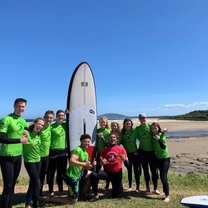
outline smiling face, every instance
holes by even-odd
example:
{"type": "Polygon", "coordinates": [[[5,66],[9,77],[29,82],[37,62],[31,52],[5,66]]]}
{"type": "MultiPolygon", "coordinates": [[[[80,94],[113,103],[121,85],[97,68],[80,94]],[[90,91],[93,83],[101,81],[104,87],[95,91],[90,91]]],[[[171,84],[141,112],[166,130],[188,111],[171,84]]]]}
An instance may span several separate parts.
{"type": "Polygon", "coordinates": [[[141,124],[146,124],[146,117],[139,117],[139,120],[141,124]]]}
{"type": "Polygon", "coordinates": [[[152,124],[151,129],[153,133],[153,134],[157,134],[159,130],[158,126],[157,125],[153,125],[152,124]]]}
{"type": "Polygon", "coordinates": [[[128,120],[124,123],[124,127],[126,130],[130,130],[132,127],[132,122],[129,120],[128,120]]]}
{"type": "Polygon", "coordinates": [[[117,136],[113,133],[112,132],[109,136],[109,141],[110,145],[116,145],[117,143],[117,136]]]}
{"type": "Polygon", "coordinates": [[[118,130],[118,124],[116,122],[112,122],[111,125],[111,129],[114,133],[115,132],[118,130]]]}
{"type": "Polygon", "coordinates": [[[106,128],[107,122],[107,120],[103,118],[101,120],[100,118],[99,124],[102,129],[106,128]]]}
{"type": "Polygon", "coordinates": [[[37,133],[41,131],[43,129],[44,125],[44,120],[42,119],[37,119],[35,123],[34,122],[34,126],[33,131],[37,133]]]}
{"type": "Polygon", "coordinates": [[[81,141],[81,146],[85,148],[85,149],[89,147],[91,139],[90,141],[90,138],[86,138],[82,140],[81,141]]]}
{"type": "Polygon", "coordinates": [[[61,111],[57,113],[56,116],[58,122],[61,123],[64,121],[65,113],[61,111]]]}
{"type": "Polygon", "coordinates": [[[46,125],[50,125],[53,121],[54,119],[54,115],[51,113],[49,113],[44,116],[45,124],[46,125]]]}
{"type": "Polygon", "coordinates": [[[21,116],[21,115],[24,111],[26,107],[26,103],[22,101],[23,102],[18,102],[15,104],[14,105],[14,113],[17,115],[21,116]]]}

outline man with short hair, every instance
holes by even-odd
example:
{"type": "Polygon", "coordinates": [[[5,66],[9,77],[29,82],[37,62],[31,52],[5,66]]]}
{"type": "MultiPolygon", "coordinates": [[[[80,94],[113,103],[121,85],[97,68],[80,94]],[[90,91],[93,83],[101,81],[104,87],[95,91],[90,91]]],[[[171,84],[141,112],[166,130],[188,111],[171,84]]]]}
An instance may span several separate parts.
{"type": "MultiPolygon", "coordinates": [[[[21,143],[17,144],[2,144],[0,148],[0,153],[1,167],[3,182],[3,191],[2,193],[0,207],[3,208],[12,208],[12,201],[14,193],[14,190],[15,184],[20,172],[22,160],[22,145],[21,143]]],[[[21,98],[17,98],[14,103],[14,112],[3,118],[0,122],[0,137],[7,139],[19,139],[24,138],[24,131],[28,126],[27,122],[21,117],[21,116],[24,111],[26,107],[27,102],[25,99],[21,98]]]]}
{"type": "Polygon", "coordinates": [[[78,200],[79,190],[79,184],[80,178],[85,176],[88,170],[93,169],[91,168],[97,164],[91,164],[91,162],[89,160],[88,153],[86,150],[89,146],[91,139],[90,135],[86,134],[82,134],[84,135],[81,135],[80,140],[81,144],[73,150],[72,151],[71,156],[69,162],[69,166],[66,172],[65,182],[67,183],[68,187],[70,201],[73,203],[77,201],[78,200]],[[82,171],[86,172],[85,173],[84,175],[82,174],[81,176],[82,171]]]}

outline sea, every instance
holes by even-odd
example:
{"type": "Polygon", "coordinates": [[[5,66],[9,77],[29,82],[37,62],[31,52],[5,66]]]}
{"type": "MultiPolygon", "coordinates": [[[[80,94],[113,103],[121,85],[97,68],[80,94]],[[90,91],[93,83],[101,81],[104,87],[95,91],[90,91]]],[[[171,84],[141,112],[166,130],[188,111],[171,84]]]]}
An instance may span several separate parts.
{"type": "Polygon", "coordinates": [[[188,136],[186,137],[193,136],[208,136],[208,131],[172,131],[174,132],[169,131],[171,132],[166,132],[166,136],[169,137],[184,137],[188,136]]]}

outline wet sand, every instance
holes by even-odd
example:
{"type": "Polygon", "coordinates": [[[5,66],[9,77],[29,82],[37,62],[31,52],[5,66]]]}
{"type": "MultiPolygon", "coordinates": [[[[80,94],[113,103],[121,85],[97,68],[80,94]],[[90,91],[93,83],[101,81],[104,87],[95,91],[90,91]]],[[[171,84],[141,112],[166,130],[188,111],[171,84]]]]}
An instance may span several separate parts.
{"type": "MultiPolygon", "coordinates": [[[[171,159],[171,164],[170,169],[177,172],[182,172],[187,173],[191,172],[208,174],[208,136],[202,136],[175,137],[168,138],[168,143],[169,151],[171,159]]],[[[156,122],[160,123],[161,128],[167,128],[169,132],[180,131],[208,131],[208,121],[194,121],[172,120],[152,119],[148,119],[148,123],[156,122]]],[[[133,119],[134,127],[139,125],[138,119],[133,119]]],[[[117,121],[122,128],[122,121],[118,120],[117,121]]]]}

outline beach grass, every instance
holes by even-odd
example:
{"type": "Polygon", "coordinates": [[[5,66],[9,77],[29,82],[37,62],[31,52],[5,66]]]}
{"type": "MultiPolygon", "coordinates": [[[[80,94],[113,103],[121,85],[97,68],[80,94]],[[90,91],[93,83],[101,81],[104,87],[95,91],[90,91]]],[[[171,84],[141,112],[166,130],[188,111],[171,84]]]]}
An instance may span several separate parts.
{"type": "MultiPolygon", "coordinates": [[[[208,195],[208,180],[207,175],[203,174],[199,174],[191,173],[186,174],[174,172],[169,172],[170,194],[171,199],[169,203],[164,203],[163,200],[164,196],[146,195],[144,191],[145,187],[143,176],[141,178],[141,192],[137,194],[134,190],[130,192],[125,192],[122,194],[122,198],[116,199],[109,199],[109,194],[105,195],[104,190],[105,182],[101,180],[100,191],[101,195],[100,199],[95,202],[90,202],[90,200],[84,201],[79,201],[74,205],[63,205],[51,203],[43,206],[46,207],[58,207],[62,208],[67,207],[83,208],[85,207],[92,208],[96,207],[97,208],[101,207],[110,208],[114,208],[118,207],[122,208],[126,207],[133,208],[133,207],[156,208],[167,207],[169,208],[184,207],[180,204],[180,200],[184,197],[198,195],[208,195]]],[[[25,198],[25,194],[27,190],[28,178],[19,177],[16,187],[21,187],[21,194],[16,191],[15,196],[15,206],[12,207],[20,208],[25,206],[24,202],[25,198]]],[[[124,188],[127,188],[127,174],[128,173],[124,172],[123,180],[124,188]]],[[[162,192],[162,186],[160,180],[158,189],[162,192]]],[[[2,179],[0,183],[2,187],[2,179]]]]}

